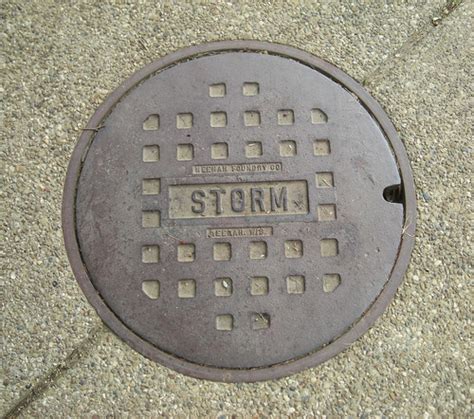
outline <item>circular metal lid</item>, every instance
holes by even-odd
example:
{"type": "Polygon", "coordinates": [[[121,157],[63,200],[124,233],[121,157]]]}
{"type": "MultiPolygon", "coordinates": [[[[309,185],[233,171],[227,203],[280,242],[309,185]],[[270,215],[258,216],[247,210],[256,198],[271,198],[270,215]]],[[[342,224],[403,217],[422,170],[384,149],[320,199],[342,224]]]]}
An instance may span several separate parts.
{"type": "Polygon", "coordinates": [[[406,268],[413,243],[415,219],[414,185],[405,151],[385,113],[360,85],[335,67],[311,55],[287,46],[247,41],[230,41],[197,46],[166,56],[133,75],[100,106],[80,138],[70,162],[64,194],[63,219],[66,246],[74,273],[87,297],[109,327],[141,353],[165,365],[192,376],[227,381],[253,381],[283,376],[319,363],[338,353],[365,331],[381,313],[394,294],[406,268]]]}

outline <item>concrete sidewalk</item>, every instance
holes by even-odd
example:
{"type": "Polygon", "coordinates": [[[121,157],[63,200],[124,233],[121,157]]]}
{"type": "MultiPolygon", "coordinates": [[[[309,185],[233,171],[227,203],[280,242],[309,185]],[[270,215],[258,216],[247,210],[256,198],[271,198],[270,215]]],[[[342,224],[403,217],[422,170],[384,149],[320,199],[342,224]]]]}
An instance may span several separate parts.
{"type": "Polygon", "coordinates": [[[365,415],[470,415],[469,388],[472,377],[469,362],[470,311],[469,258],[472,253],[468,225],[470,197],[472,118],[467,101],[472,97],[472,1],[363,2],[308,2],[307,6],[268,1],[159,5],[149,1],[134,5],[93,2],[54,3],[49,1],[24,2],[7,0],[3,2],[3,117],[2,160],[4,164],[4,184],[1,197],[6,209],[2,225],[4,259],[2,272],[4,293],[2,358],[4,367],[1,413],[8,416],[70,417],[85,416],[204,416],[365,415]],[[347,350],[321,366],[282,380],[253,384],[220,384],[188,378],[155,364],[136,353],[104,327],[75,282],[64,251],[60,223],[62,188],[69,157],[81,130],[104,97],[141,66],[179,48],[211,40],[248,38],[283,43],[301,48],[335,64],[362,83],[384,107],[407,147],[417,185],[419,222],[412,264],[394,301],[372,329],[347,350]]]}

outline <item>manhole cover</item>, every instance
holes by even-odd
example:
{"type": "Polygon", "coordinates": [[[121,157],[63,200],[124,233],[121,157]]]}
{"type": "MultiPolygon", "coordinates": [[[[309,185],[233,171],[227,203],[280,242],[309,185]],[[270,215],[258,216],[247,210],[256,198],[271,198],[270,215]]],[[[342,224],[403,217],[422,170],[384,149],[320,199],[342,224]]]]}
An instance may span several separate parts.
{"type": "Polygon", "coordinates": [[[413,242],[415,219],[414,187],[405,151],[385,113],[360,85],[338,69],[320,59],[290,47],[257,42],[237,41],[196,46],[170,55],[142,69],[118,88],[95,113],[74,150],[67,177],[64,200],[64,227],[67,250],[75,274],[86,295],[104,321],[136,350],[165,365],[192,376],[227,381],[252,381],[283,376],[317,364],[336,354],[367,330],[392,298],[407,266],[413,242]]]}

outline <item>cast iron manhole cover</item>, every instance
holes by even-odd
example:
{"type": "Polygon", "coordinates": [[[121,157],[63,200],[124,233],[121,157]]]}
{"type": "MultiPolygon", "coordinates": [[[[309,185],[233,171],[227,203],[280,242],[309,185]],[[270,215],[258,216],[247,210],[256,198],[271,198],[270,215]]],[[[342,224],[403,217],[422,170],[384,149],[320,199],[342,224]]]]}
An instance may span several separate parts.
{"type": "Polygon", "coordinates": [[[387,116],[362,87],[340,70],[316,57],[289,47],[258,42],[234,41],[197,46],[166,56],[133,75],[100,106],[82,135],[73,154],[66,181],[63,213],[66,246],[73,270],[87,297],[106,323],[135,349],[164,365],[193,376],[226,381],[253,381],[283,376],[317,364],[336,354],[367,330],[392,298],[407,266],[413,242],[415,219],[414,187],[406,153],[387,116]]]}

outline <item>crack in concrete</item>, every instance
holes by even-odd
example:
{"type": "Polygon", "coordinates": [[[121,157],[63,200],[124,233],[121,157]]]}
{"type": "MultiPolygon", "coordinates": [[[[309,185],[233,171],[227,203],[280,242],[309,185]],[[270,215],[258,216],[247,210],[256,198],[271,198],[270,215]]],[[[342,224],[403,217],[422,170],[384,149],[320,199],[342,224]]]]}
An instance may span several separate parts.
{"type": "Polygon", "coordinates": [[[108,329],[102,322],[99,325],[92,329],[88,337],[83,340],[64,360],[53,368],[46,374],[25,394],[8,410],[4,416],[5,419],[14,418],[18,417],[22,411],[26,408],[33,402],[38,399],[63,375],[70,369],[74,367],[81,359],[85,355],[86,355],[97,345],[99,340],[104,336],[108,329]]]}
{"type": "Polygon", "coordinates": [[[463,0],[448,0],[445,6],[441,8],[437,14],[430,19],[430,23],[424,26],[407,38],[407,39],[397,51],[384,61],[361,82],[363,86],[375,85],[395,64],[398,61],[407,55],[431,33],[462,4],[463,0]]]}

